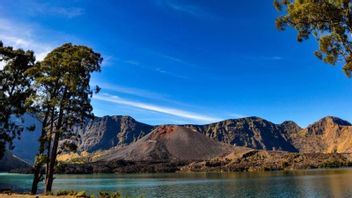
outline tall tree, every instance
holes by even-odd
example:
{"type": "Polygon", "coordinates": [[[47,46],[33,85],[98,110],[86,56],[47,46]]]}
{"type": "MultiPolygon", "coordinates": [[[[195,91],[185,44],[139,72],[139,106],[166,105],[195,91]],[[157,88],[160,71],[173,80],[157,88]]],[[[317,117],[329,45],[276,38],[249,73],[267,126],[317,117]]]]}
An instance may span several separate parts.
{"type": "Polygon", "coordinates": [[[102,60],[101,56],[88,47],[67,43],[51,51],[37,67],[32,68],[29,73],[33,75],[35,81],[37,86],[37,101],[43,114],[43,130],[40,139],[40,146],[38,154],[36,158],[34,176],[32,188],[32,193],[36,194],[38,182],[42,179],[41,172],[44,164],[46,164],[45,192],[50,192],[52,189],[53,178],[56,161],[58,146],[60,138],[66,133],[70,133],[70,128],[75,124],[83,122],[85,118],[92,116],[92,107],[90,103],[90,99],[93,93],[89,85],[92,72],[99,71],[102,60]]]}
{"type": "Polygon", "coordinates": [[[342,63],[344,71],[349,78],[351,76],[352,68],[352,2],[349,0],[275,0],[274,5],[277,10],[284,13],[284,15],[277,18],[276,21],[276,25],[279,30],[283,30],[288,26],[292,27],[297,30],[298,34],[297,38],[299,42],[308,39],[312,34],[319,44],[319,49],[314,53],[317,57],[327,63],[335,65],[337,63],[342,63]]]}
{"type": "Polygon", "coordinates": [[[21,117],[25,112],[29,111],[29,107],[31,106],[31,96],[34,90],[32,89],[30,77],[26,73],[27,70],[34,67],[35,63],[35,58],[32,51],[25,51],[21,49],[14,49],[11,47],[5,47],[0,40],[0,63],[2,64],[2,68],[0,68],[0,140],[0,159],[2,158],[6,147],[13,148],[12,142],[15,137],[19,138],[21,133],[24,129],[21,117]]]}

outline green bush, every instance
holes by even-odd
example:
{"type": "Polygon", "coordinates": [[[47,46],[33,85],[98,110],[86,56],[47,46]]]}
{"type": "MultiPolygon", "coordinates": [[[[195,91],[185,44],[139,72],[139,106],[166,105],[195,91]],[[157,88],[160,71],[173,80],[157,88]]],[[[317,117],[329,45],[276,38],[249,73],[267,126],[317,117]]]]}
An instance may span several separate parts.
{"type": "Polygon", "coordinates": [[[107,192],[99,192],[99,198],[120,198],[122,197],[120,193],[116,192],[111,193],[107,192]]]}
{"type": "Polygon", "coordinates": [[[78,193],[77,191],[76,197],[79,197],[84,198],[89,197],[89,195],[88,197],[85,191],[79,191],[78,193]]]}
{"type": "Polygon", "coordinates": [[[63,191],[59,191],[55,194],[58,196],[72,196],[77,194],[78,193],[72,190],[61,190],[63,191]]]}

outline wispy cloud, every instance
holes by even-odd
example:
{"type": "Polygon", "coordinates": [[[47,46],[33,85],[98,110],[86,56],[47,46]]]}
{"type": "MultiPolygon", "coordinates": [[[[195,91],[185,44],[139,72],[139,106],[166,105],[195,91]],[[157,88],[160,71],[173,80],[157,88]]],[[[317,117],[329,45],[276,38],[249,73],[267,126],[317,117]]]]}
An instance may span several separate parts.
{"type": "Polygon", "coordinates": [[[140,64],[140,62],[135,60],[125,60],[124,62],[128,64],[133,65],[139,66],[140,64]]]}
{"type": "Polygon", "coordinates": [[[161,68],[157,68],[154,70],[160,73],[168,75],[174,77],[184,79],[188,79],[188,77],[183,75],[181,75],[171,72],[165,70],[161,68]]]}
{"type": "Polygon", "coordinates": [[[182,64],[182,65],[196,67],[196,65],[188,62],[189,61],[184,60],[180,58],[164,54],[155,52],[156,53],[152,53],[160,57],[169,61],[171,61],[175,63],[182,64]]]}
{"type": "Polygon", "coordinates": [[[48,2],[32,1],[22,1],[23,5],[25,5],[25,10],[31,15],[50,15],[59,16],[67,18],[73,18],[84,14],[85,10],[83,8],[74,6],[66,5],[70,3],[65,1],[64,5],[59,5],[60,1],[55,2],[55,1],[48,2]]]}
{"type": "Polygon", "coordinates": [[[102,82],[94,82],[91,84],[98,84],[102,89],[103,90],[107,90],[122,93],[140,97],[152,99],[163,100],[167,100],[165,95],[142,89],[134,88],[118,85],[102,82]]]}
{"type": "Polygon", "coordinates": [[[190,16],[201,18],[216,18],[215,16],[210,13],[205,9],[197,5],[193,4],[188,4],[181,2],[178,0],[156,0],[157,5],[163,7],[167,8],[180,13],[186,14],[190,16]]]}
{"type": "Polygon", "coordinates": [[[125,60],[124,63],[139,67],[140,68],[148,70],[157,72],[161,74],[171,76],[176,78],[185,79],[189,79],[189,77],[173,72],[167,70],[161,67],[146,66],[146,65],[141,63],[141,62],[134,60],[125,60]]]}
{"type": "Polygon", "coordinates": [[[231,113],[227,115],[231,116],[229,117],[232,118],[239,118],[248,117],[245,115],[235,113],[231,113]]]}
{"type": "Polygon", "coordinates": [[[161,106],[153,104],[149,104],[141,102],[137,102],[124,99],[120,97],[107,94],[102,94],[100,95],[96,95],[95,94],[94,99],[113,103],[117,104],[130,106],[132,107],[155,112],[166,114],[178,117],[185,118],[201,122],[213,122],[221,120],[221,119],[201,114],[196,113],[174,108],[161,106]]]}
{"type": "Polygon", "coordinates": [[[102,65],[103,67],[107,67],[113,65],[114,59],[114,57],[110,55],[108,55],[102,54],[103,60],[102,65]]]}
{"type": "Polygon", "coordinates": [[[193,105],[188,104],[177,100],[172,99],[170,95],[156,92],[154,91],[138,88],[123,86],[116,84],[107,83],[102,81],[92,80],[91,84],[93,85],[97,85],[102,88],[103,93],[104,92],[113,93],[119,93],[137,97],[144,100],[149,99],[156,101],[169,103],[170,104],[177,105],[181,105],[188,108],[200,108],[193,105]]]}
{"type": "Polygon", "coordinates": [[[4,45],[8,45],[12,46],[16,48],[21,48],[27,50],[29,49],[34,51],[36,55],[37,60],[41,60],[45,57],[47,53],[51,51],[53,48],[50,44],[40,41],[35,38],[36,33],[34,28],[27,24],[23,24],[0,18],[0,40],[2,40],[4,44],[4,45]]]}
{"type": "Polygon", "coordinates": [[[283,57],[279,56],[249,56],[245,57],[245,59],[250,60],[260,60],[275,61],[279,61],[284,59],[283,57]]]}

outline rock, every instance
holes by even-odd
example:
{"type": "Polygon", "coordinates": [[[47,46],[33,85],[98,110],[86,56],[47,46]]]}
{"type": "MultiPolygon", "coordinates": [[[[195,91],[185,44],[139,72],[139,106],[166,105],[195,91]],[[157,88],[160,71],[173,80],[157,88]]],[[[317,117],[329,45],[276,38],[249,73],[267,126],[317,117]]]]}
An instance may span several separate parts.
{"type": "Polygon", "coordinates": [[[293,152],[297,152],[297,150],[286,138],[285,134],[291,132],[291,130],[295,131],[301,129],[298,125],[293,122],[284,122],[283,124],[279,125],[273,123],[258,117],[246,117],[248,118],[232,119],[206,125],[184,125],[187,127],[195,130],[213,139],[221,142],[230,144],[238,146],[243,146],[256,149],[273,150],[281,150],[293,152]]]}
{"type": "Polygon", "coordinates": [[[84,151],[93,152],[99,150],[104,150],[120,145],[127,145],[138,140],[139,139],[150,132],[154,128],[152,126],[138,122],[132,118],[128,116],[106,116],[102,117],[97,117],[93,120],[89,120],[81,127],[76,127],[73,132],[79,136],[78,140],[76,140],[78,145],[78,151],[84,151]]]}
{"type": "Polygon", "coordinates": [[[352,153],[352,125],[348,122],[344,120],[334,117],[328,116],[310,125],[306,128],[299,131],[295,133],[290,134],[290,140],[295,147],[302,153],[352,153]]]}

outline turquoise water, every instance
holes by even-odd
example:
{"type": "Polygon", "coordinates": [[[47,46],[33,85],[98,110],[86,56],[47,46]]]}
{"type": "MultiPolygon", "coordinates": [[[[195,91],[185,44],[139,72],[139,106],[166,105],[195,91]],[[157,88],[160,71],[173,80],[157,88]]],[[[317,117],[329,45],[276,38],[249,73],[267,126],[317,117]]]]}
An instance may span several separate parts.
{"type": "MultiPolygon", "coordinates": [[[[54,184],[54,190],[84,190],[93,193],[101,191],[117,191],[130,197],[135,197],[141,195],[145,197],[170,197],[174,198],[189,197],[337,197],[352,197],[352,169],[331,169],[329,170],[316,170],[280,172],[248,173],[192,173],[182,174],[178,173],[166,174],[105,174],[83,175],[57,175],[54,184]]],[[[31,183],[31,175],[19,174],[0,173],[0,189],[9,187],[21,191],[29,191],[31,183]]]]}

